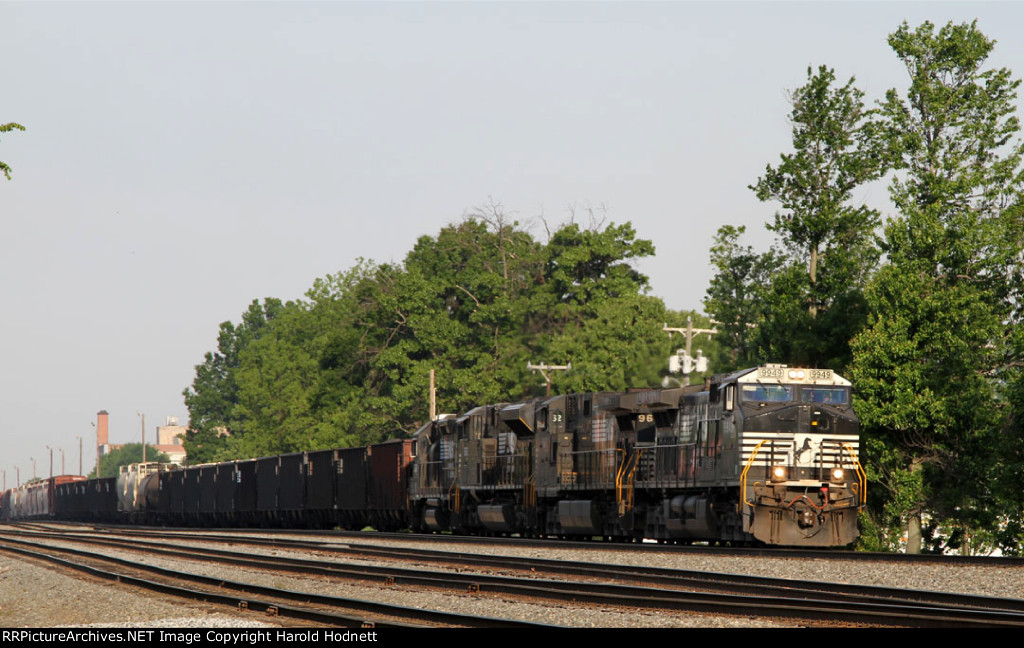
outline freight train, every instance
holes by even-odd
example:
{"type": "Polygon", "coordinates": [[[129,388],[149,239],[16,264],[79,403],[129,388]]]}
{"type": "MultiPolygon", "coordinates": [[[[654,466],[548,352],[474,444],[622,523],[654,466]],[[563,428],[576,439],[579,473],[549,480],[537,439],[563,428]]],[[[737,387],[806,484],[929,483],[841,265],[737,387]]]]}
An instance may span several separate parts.
{"type": "Polygon", "coordinates": [[[698,541],[814,547],[846,546],[858,538],[857,517],[865,502],[867,480],[858,459],[859,425],[851,405],[851,383],[829,370],[771,364],[715,376],[698,386],[575,394],[478,407],[459,415],[445,415],[421,427],[411,438],[363,447],[314,451],[188,467],[154,463],[125,466],[117,478],[56,477],[2,493],[0,520],[42,518],[177,525],[309,526],[474,534],[692,542],[698,541]]]}

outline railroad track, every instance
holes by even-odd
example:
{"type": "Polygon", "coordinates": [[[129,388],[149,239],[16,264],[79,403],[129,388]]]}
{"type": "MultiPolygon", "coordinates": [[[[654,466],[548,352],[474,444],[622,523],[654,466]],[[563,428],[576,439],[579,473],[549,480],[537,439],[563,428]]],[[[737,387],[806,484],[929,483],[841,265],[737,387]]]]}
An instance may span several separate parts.
{"type": "MultiPolygon", "coordinates": [[[[759,558],[806,559],[831,559],[873,563],[969,565],[1024,567],[1024,558],[1003,556],[974,556],[927,554],[912,554],[824,549],[798,549],[775,547],[720,546],[705,544],[662,543],[650,542],[581,541],[541,538],[467,536],[463,535],[394,533],[334,530],[317,532],[341,538],[365,539],[369,537],[391,540],[408,540],[412,538],[427,543],[490,545],[564,549],[577,549],[689,555],[731,556],[754,559],[759,558]]],[[[267,532],[278,535],[303,535],[311,532],[291,529],[272,529],[267,532]]]]}
{"type": "Polygon", "coordinates": [[[156,542],[145,542],[145,549],[178,558],[201,556],[203,560],[226,561],[238,566],[255,567],[396,585],[454,589],[479,593],[497,593],[529,598],[603,605],[627,605],[652,609],[863,624],[919,627],[1024,626],[1024,600],[1010,599],[735,575],[536,559],[365,545],[340,546],[331,542],[314,542],[280,538],[259,538],[237,533],[130,531],[123,532],[132,539],[87,536],[65,532],[61,537],[124,549],[140,549],[142,536],[180,541],[187,538],[191,546],[188,553],[156,542]],[[398,560],[432,564],[447,564],[480,571],[499,571],[507,574],[427,572],[421,567],[405,568],[343,564],[332,561],[264,556],[253,557],[252,553],[209,548],[196,549],[197,542],[288,548],[355,559],[398,560]],[[570,577],[577,580],[552,580],[542,575],[570,577]]]}
{"type": "MultiPolygon", "coordinates": [[[[824,549],[797,549],[774,547],[721,546],[704,544],[605,541],[601,540],[581,541],[560,539],[440,534],[416,534],[398,532],[257,528],[241,527],[231,531],[257,533],[262,535],[286,537],[329,536],[337,540],[349,539],[363,541],[369,538],[382,540],[415,541],[424,543],[505,546],[548,549],[646,553],[676,555],[703,555],[719,557],[727,556],[754,559],[829,559],[869,563],[959,565],[1018,567],[1024,568],[1024,557],[928,554],[912,554],[824,549]]],[[[133,529],[143,530],[166,527],[147,527],[97,524],[76,522],[60,522],[64,526],[127,532],[133,529]]],[[[50,522],[23,522],[10,525],[26,528],[53,528],[50,522]]],[[[175,530],[183,532],[210,532],[200,527],[180,527],[175,530]]]]}
{"type": "MultiPolygon", "coordinates": [[[[243,611],[254,611],[291,621],[299,621],[346,628],[469,627],[485,628],[504,627],[551,627],[544,624],[466,614],[453,613],[296,591],[206,576],[139,563],[135,561],[63,546],[49,545],[21,538],[14,538],[10,532],[0,533],[0,551],[44,562],[95,577],[177,597],[225,606],[243,611]],[[302,602],[305,606],[295,606],[292,602],[302,602]]],[[[248,566],[279,570],[280,566],[268,565],[266,559],[250,559],[248,566]]],[[[28,532],[20,535],[44,540],[42,532],[28,532]]],[[[174,553],[179,558],[188,558],[192,552],[180,550],[174,553]]],[[[123,543],[121,548],[132,549],[132,543],[123,543]]],[[[60,539],[67,540],[68,536],[62,534],[60,539]]]]}

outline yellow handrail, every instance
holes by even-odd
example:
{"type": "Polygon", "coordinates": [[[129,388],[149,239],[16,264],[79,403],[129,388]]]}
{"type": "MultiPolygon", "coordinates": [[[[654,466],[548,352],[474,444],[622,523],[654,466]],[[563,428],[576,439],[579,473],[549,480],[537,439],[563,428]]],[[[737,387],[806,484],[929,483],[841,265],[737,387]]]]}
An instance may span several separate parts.
{"type": "MultiPolygon", "coordinates": [[[[616,475],[616,494],[617,502],[621,515],[626,510],[631,510],[633,507],[633,478],[642,450],[636,449],[634,453],[622,460],[616,475]]],[[[624,454],[625,450],[620,450],[616,451],[624,454]]]]}
{"type": "MultiPolygon", "coordinates": [[[[851,444],[842,444],[848,453],[851,461],[856,468],[859,496],[859,508],[863,508],[866,503],[866,474],[857,457],[857,455],[851,444]]],[[[747,476],[750,469],[753,465],[757,455],[762,445],[768,441],[768,438],[758,443],[751,453],[750,458],[744,467],[740,477],[741,496],[746,504],[750,506],[754,506],[754,502],[747,500],[747,476]]]]}
{"type": "Polygon", "coordinates": [[[859,498],[860,502],[858,508],[863,509],[866,504],[866,474],[859,461],[856,453],[851,444],[843,444],[843,446],[848,452],[853,463],[856,467],[859,489],[859,498]]]}
{"type": "Polygon", "coordinates": [[[451,509],[456,512],[460,512],[461,503],[460,496],[461,491],[458,487],[458,481],[457,479],[452,482],[449,488],[448,498],[451,509]]]}
{"type": "Polygon", "coordinates": [[[740,477],[741,497],[746,505],[753,507],[754,503],[746,500],[746,494],[747,490],[746,485],[748,473],[753,464],[758,453],[762,445],[767,442],[766,438],[756,445],[754,449],[752,450],[750,458],[744,467],[740,477]]]}

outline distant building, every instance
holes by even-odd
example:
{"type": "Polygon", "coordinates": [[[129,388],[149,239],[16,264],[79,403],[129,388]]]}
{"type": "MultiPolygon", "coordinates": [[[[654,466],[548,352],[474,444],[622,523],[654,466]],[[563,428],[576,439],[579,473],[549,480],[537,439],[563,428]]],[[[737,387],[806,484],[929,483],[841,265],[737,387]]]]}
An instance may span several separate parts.
{"type": "Polygon", "coordinates": [[[186,426],[179,425],[177,417],[168,415],[165,426],[157,426],[157,442],[155,445],[156,449],[167,455],[172,462],[184,462],[187,454],[182,444],[182,440],[187,430],[186,426]]]}

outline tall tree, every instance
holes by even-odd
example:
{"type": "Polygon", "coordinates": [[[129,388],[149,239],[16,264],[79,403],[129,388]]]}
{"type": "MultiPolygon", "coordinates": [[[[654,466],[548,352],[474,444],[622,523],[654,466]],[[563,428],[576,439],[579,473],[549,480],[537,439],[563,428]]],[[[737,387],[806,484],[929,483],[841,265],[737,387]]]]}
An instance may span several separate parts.
{"type": "Polygon", "coordinates": [[[859,293],[879,257],[874,232],[878,224],[878,211],[853,202],[854,190],[880,177],[887,170],[886,157],[872,111],[864,108],[863,92],[856,88],[852,77],[845,85],[837,86],[834,70],[821,65],[816,72],[807,69],[807,83],[790,94],[793,153],[782,154],[778,167],[767,166],[764,174],[751,188],[762,201],[778,201],[783,208],[766,227],[776,233],[787,257],[782,267],[775,268],[772,288],[765,297],[765,307],[757,336],[764,355],[811,365],[840,367],[849,361],[848,341],[862,324],[866,315],[859,293]],[[835,307],[839,316],[830,312],[835,307]]]}
{"type": "MultiPolygon", "coordinates": [[[[12,123],[0,124],[0,133],[7,132],[14,130],[19,130],[24,131],[25,127],[17,123],[10,122],[12,123]]],[[[0,162],[0,170],[9,181],[11,178],[11,169],[8,165],[1,161],[0,162]]]]}
{"type": "MultiPolygon", "coordinates": [[[[910,85],[905,97],[890,89],[881,107],[886,137],[900,169],[890,188],[899,215],[887,221],[883,248],[890,262],[879,271],[867,294],[872,313],[868,328],[854,340],[854,378],[860,397],[859,413],[867,431],[866,443],[880,483],[900,509],[889,512],[907,522],[908,552],[922,549],[922,514],[949,527],[965,529],[994,523],[988,517],[995,504],[991,483],[998,437],[1006,419],[999,378],[1011,352],[1007,342],[1012,335],[1014,290],[1011,275],[1019,273],[1021,233],[1020,202],[1024,177],[1021,170],[1022,144],[1015,140],[1019,131],[1015,102],[1018,83],[1007,69],[983,69],[994,44],[972,24],[949,24],[938,30],[928,21],[912,31],[905,22],[888,40],[909,73],[910,85]]],[[[957,534],[946,533],[946,543],[957,534]]]]}

